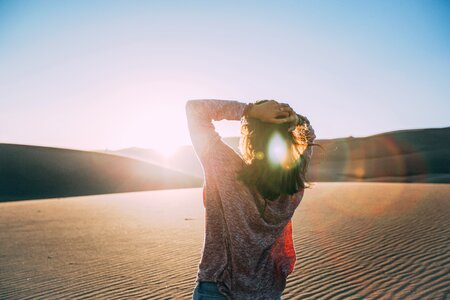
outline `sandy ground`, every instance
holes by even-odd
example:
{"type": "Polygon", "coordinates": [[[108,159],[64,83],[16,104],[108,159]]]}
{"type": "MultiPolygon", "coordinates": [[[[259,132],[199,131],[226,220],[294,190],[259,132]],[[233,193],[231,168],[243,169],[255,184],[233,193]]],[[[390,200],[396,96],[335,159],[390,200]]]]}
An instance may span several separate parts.
{"type": "MultiPolygon", "coordinates": [[[[0,299],[58,299],[62,298],[133,299],[190,299],[195,285],[195,279],[203,241],[203,212],[201,188],[131,193],[0,203],[0,299]]],[[[293,218],[297,263],[294,272],[289,276],[283,299],[450,299],[450,184],[396,183],[318,183],[307,192],[293,218]]]]}

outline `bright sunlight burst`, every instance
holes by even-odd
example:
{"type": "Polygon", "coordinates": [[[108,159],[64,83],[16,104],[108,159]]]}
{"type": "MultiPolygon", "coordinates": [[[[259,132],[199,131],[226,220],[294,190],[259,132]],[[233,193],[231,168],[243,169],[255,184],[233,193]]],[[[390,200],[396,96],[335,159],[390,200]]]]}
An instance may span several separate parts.
{"type": "Polygon", "coordinates": [[[287,145],[280,134],[276,132],[271,138],[269,145],[268,153],[270,161],[275,164],[282,164],[285,160],[288,152],[287,145]]]}
{"type": "Polygon", "coordinates": [[[166,144],[162,144],[154,148],[158,153],[162,155],[166,158],[169,158],[173,156],[177,152],[178,148],[178,146],[176,145],[166,144]]]}

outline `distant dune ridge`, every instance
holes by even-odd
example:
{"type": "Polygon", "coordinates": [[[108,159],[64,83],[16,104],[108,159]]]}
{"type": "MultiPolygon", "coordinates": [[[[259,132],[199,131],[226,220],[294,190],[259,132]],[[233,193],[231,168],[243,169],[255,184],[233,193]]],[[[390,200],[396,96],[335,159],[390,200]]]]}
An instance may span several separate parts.
{"type": "MultiPolygon", "coordinates": [[[[308,177],[309,181],[369,181],[392,182],[417,182],[450,183],[450,127],[444,128],[418,129],[396,131],[358,138],[351,137],[325,140],[318,139],[315,142],[323,146],[325,150],[315,146],[314,152],[308,177]]],[[[150,150],[135,148],[124,149],[112,152],[116,154],[141,159],[153,163],[158,163],[173,168],[177,168],[198,177],[203,177],[201,166],[196,158],[192,147],[182,147],[170,161],[164,161],[163,157],[150,150]]],[[[238,153],[239,137],[228,137],[222,139],[238,153]]]]}
{"type": "Polygon", "coordinates": [[[360,138],[350,138],[321,141],[327,150],[323,151],[318,148],[312,161],[313,166],[309,175],[311,181],[371,181],[394,182],[417,182],[450,183],[450,127],[436,129],[424,129],[396,131],[360,138]]]}
{"type": "MultiPolygon", "coordinates": [[[[0,144],[0,201],[71,196],[81,195],[193,187],[200,187],[203,183],[203,171],[192,146],[182,146],[170,159],[150,149],[130,148],[105,153],[100,151],[84,151],[46,147],[10,144],[0,144]]],[[[326,140],[315,140],[326,149],[315,148],[308,175],[309,181],[365,181],[450,183],[450,127],[441,128],[421,129],[395,131],[359,138],[352,137],[326,140]]],[[[239,138],[222,138],[228,144],[238,153],[239,138]]]]}
{"type": "Polygon", "coordinates": [[[62,197],[70,196],[150,190],[180,188],[202,185],[202,179],[163,167],[128,158],[115,155],[85,151],[45,147],[9,144],[0,144],[0,201],[27,199],[62,197]]]}

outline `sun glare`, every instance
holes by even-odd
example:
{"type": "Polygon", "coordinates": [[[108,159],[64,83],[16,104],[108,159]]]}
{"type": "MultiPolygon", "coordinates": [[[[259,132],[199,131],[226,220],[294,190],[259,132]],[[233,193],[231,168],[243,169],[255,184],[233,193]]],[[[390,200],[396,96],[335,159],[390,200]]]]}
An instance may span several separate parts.
{"type": "Polygon", "coordinates": [[[285,160],[288,152],[287,145],[279,133],[275,133],[271,138],[269,145],[268,153],[270,161],[275,164],[282,164],[285,160]]]}
{"type": "Polygon", "coordinates": [[[174,145],[161,145],[154,149],[158,152],[158,153],[162,155],[166,158],[169,158],[173,156],[177,152],[178,148],[178,146],[174,145]]]}

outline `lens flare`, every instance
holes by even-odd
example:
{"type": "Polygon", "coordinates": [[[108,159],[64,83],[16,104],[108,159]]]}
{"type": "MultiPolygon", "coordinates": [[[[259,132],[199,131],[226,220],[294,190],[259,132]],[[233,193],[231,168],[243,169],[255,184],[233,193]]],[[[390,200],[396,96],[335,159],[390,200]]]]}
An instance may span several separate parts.
{"type": "Polygon", "coordinates": [[[286,159],[288,151],[286,142],[285,142],[280,134],[276,132],[271,138],[269,143],[268,156],[271,163],[279,165],[283,164],[283,163],[286,159]]]}
{"type": "Polygon", "coordinates": [[[255,157],[259,160],[263,160],[264,158],[264,153],[260,151],[258,151],[255,156],[257,156],[255,157]]]}

